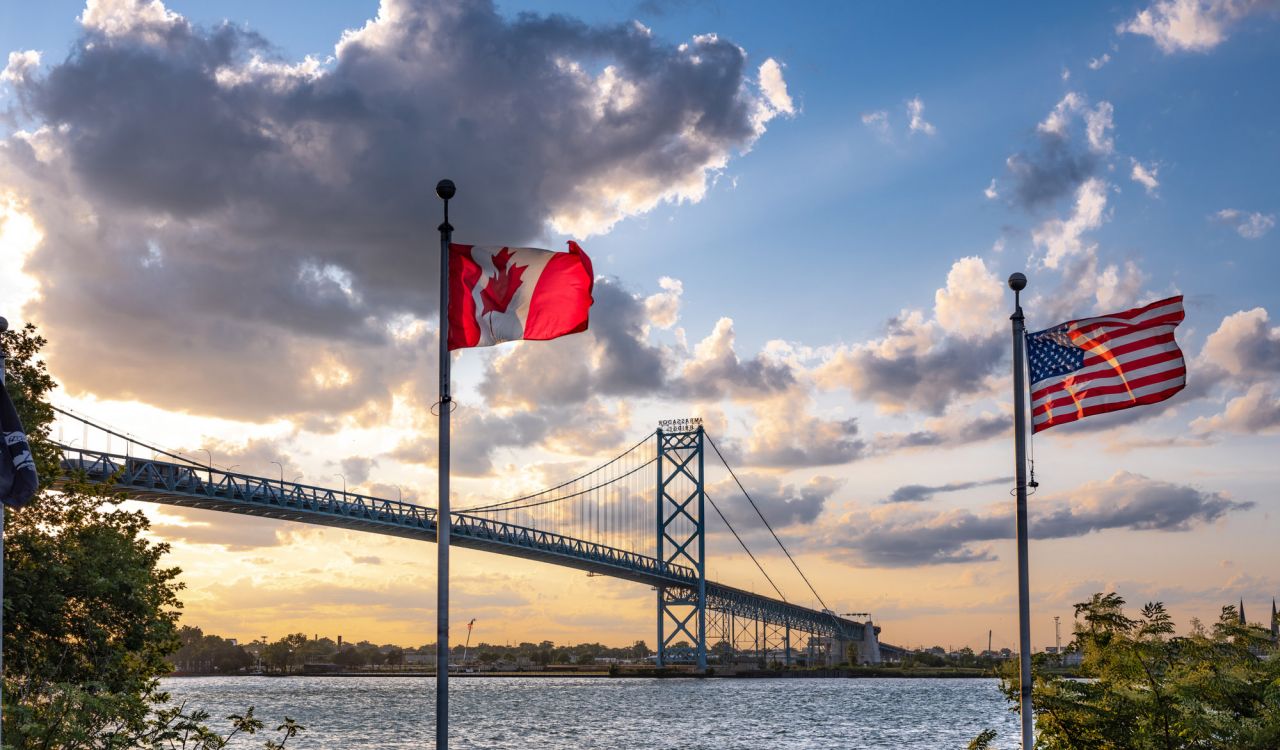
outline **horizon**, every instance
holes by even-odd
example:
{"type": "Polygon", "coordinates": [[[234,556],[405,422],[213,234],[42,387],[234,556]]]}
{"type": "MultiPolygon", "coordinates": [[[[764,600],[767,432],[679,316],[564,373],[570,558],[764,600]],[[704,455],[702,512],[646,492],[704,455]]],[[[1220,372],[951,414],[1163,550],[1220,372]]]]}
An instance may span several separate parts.
{"type": "MultiPolygon", "coordinates": [[[[559,340],[463,350],[455,357],[455,509],[547,487],[617,454],[664,418],[701,417],[834,612],[868,612],[890,644],[1017,644],[1012,485],[1008,274],[1026,272],[1028,331],[1184,294],[1187,315],[1176,336],[1187,358],[1188,387],[1169,401],[1052,428],[1034,439],[1039,494],[1030,497],[1032,646],[1042,649],[1090,593],[1116,591],[1130,604],[1164,600],[1181,631],[1243,598],[1247,615],[1280,594],[1276,484],[1280,426],[1280,190],[1278,13],[1264,6],[1206,3],[1179,10],[1163,0],[1132,0],[1105,8],[995,6],[931,8],[923,26],[916,6],[826,8],[684,2],[363,0],[329,4],[121,0],[64,0],[0,8],[0,316],[45,334],[56,404],[214,465],[393,499],[434,504],[435,181],[453,178],[455,242],[563,249],[573,239],[590,254],[597,276],[590,330],[559,340]]],[[[183,620],[219,633],[363,632],[378,643],[434,643],[435,548],[411,540],[131,501],[183,571],[183,620]]],[[[452,621],[476,619],[504,639],[653,643],[653,594],[641,584],[455,547],[452,621]]],[[[718,526],[708,538],[707,578],[756,592],[770,587],[718,526]]],[[[791,600],[820,606],[761,527],[743,535],[791,600]]],[[[707,487],[729,486],[725,472],[707,469],[707,487]]]]}

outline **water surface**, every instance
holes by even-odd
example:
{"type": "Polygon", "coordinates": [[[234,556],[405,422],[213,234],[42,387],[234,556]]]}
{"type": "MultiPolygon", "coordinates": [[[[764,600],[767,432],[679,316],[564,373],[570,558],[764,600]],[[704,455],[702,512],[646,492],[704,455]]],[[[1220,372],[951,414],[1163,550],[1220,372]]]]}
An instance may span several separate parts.
{"type": "MultiPolygon", "coordinates": [[[[451,748],[590,748],[594,750],[797,750],[811,748],[929,750],[965,747],[983,728],[999,731],[996,748],[1016,748],[1018,725],[993,679],[622,679],[568,678],[456,678],[451,681],[451,748]]],[[[433,747],[434,735],[434,679],[407,677],[211,677],[167,679],[162,683],[175,699],[211,712],[217,729],[225,727],[220,718],[252,706],[270,728],[288,714],[308,729],[288,746],[300,750],[360,750],[433,747]]],[[[232,745],[236,748],[262,747],[260,740],[232,745]]]]}

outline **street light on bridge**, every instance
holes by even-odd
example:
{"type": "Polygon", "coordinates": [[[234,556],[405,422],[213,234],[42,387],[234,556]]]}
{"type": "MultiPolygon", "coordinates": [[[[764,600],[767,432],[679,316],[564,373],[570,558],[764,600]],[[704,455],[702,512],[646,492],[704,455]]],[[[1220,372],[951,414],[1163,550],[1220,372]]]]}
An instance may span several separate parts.
{"type": "Polygon", "coordinates": [[[338,473],[333,475],[342,479],[343,485],[343,494],[346,495],[347,493],[347,481],[345,475],[341,473],[338,473]]]}

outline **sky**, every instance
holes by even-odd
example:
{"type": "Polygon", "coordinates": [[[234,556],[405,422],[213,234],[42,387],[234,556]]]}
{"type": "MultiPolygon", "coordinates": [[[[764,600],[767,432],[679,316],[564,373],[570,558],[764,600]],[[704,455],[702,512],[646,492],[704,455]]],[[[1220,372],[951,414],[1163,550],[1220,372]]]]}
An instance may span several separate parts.
{"type": "MultiPolygon", "coordinates": [[[[1280,185],[1280,6],[1263,0],[1161,0],[1082,5],[857,3],[565,2],[61,0],[0,6],[0,314],[40,326],[61,404],[155,443],[251,472],[434,504],[437,179],[458,183],[451,214],[458,242],[562,248],[572,238],[590,252],[597,275],[591,330],[571,338],[463,351],[454,360],[457,506],[532,490],[617,454],[667,417],[702,416],[827,602],[839,612],[870,612],[887,642],[909,646],[1014,646],[1017,630],[1011,486],[1010,272],[1027,273],[1026,311],[1031,329],[1183,294],[1188,314],[1177,335],[1188,361],[1188,388],[1167,402],[1053,428],[1034,439],[1037,491],[1030,501],[1033,641],[1040,649],[1093,591],[1116,591],[1134,604],[1161,599],[1184,626],[1242,598],[1253,620],[1280,594],[1277,439],[1280,428],[1280,185]]],[[[242,640],[300,631],[410,645],[434,641],[434,546],[276,521],[138,504],[183,571],[184,622],[242,640]]],[[[653,642],[653,594],[645,586],[458,548],[453,565],[454,619],[475,619],[478,641],[653,642]]],[[[709,569],[715,580],[763,591],[767,584],[713,523],[709,569]]],[[[747,538],[790,599],[817,604],[781,554],[757,528],[747,538]]]]}

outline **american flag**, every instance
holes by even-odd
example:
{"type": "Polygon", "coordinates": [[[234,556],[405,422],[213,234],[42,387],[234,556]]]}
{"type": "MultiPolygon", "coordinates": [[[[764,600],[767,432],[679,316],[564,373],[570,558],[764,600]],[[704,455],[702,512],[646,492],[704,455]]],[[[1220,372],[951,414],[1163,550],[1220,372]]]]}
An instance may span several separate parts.
{"type": "Polygon", "coordinates": [[[1174,338],[1174,329],[1184,318],[1183,297],[1177,296],[1115,314],[1071,321],[1027,335],[1031,388],[1033,433],[1092,415],[1163,401],[1182,389],[1186,382],[1185,359],[1174,338]]]}

